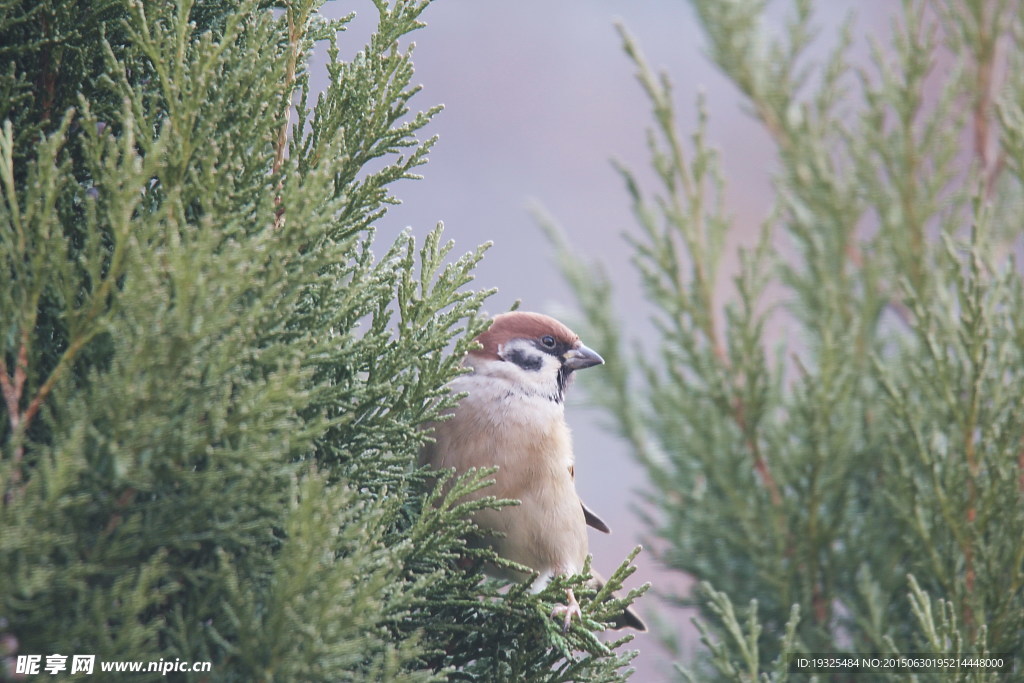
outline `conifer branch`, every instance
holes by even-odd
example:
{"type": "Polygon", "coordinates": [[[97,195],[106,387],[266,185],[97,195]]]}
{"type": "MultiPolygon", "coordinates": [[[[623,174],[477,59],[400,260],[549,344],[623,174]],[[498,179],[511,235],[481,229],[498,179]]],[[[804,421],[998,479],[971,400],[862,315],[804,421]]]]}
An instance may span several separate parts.
{"type": "Polygon", "coordinates": [[[0,385],[7,410],[12,433],[17,433],[21,419],[20,403],[24,384],[27,374],[28,361],[27,357],[28,347],[27,332],[23,330],[15,362],[13,375],[9,374],[4,358],[0,354],[0,385]]]}
{"type": "MultiPolygon", "coordinates": [[[[278,176],[283,165],[288,141],[288,131],[291,122],[292,94],[295,89],[296,71],[302,47],[302,41],[307,32],[310,13],[310,5],[303,3],[300,15],[296,17],[295,1],[286,2],[287,41],[285,75],[283,88],[284,112],[274,147],[274,158],[272,166],[272,176],[278,176]]],[[[275,198],[274,228],[279,229],[283,223],[285,209],[282,203],[281,193],[285,179],[281,177],[278,181],[275,198]]]]}
{"type": "MultiPolygon", "coordinates": [[[[659,353],[652,363],[649,352],[625,363],[643,368],[624,391],[601,389],[600,403],[615,415],[650,475],[663,562],[692,576],[714,579],[719,589],[702,602],[705,659],[723,679],[787,679],[789,654],[796,652],[937,651],[1019,651],[1024,621],[1024,551],[1015,540],[1024,529],[1018,509],[1024,485],[1021,422],[1024,333],[1019,265],[1005,255],[1020,251],[1015,215],[1024,161],[1019,1],[925,0],[902,3],[889,44],[874,41],[869,69],[849,64],[853,22],[845,24],[825,64],[806,49],[814,36],[809,0],[793,0],[793,16],[775,36],[761,0],[693,0],[713,59],[736,85],[777,147],[780,168],[774,179],[779,201],[769,226],[791,239],[775,256],[784,305],[763,318],[750,311],[763,282],[741,267],[736,306],[727,304],[721,329],[705,324],[719,312],[713,296],[703,290],[706,243],[687,233],[709,215],[718,229],[729,221],[707,210],[677,169],[682,158],[664,126],[663,86],[641,75],[644,91],[654,104],[651,162],[665,196],[647,204],[633,175],[623,172],[642,239],[631,238],[639,273],[655,311],[659,353]],[[771,367],[759,352],[764,322],[782,322],[781,362],[771,367]],[[751,461],[756,482],[769,494],[744,499],[751,461]],[[938,74],[931,69],[943,45],[954,68],[938,74]],[[731,604],[756,604],[745,626],[731,604]]],[[[607,337],[622,331],[607,311],[608,290],[586,309],[607,337]]],[[[587,286],[577,263],[562,264],[573,287],[587,286]]],[[[699,151],[704,134],[703,119],[693,139],[699,151]]],[[[626,40],[626,52],[637,62],[637,48],[626,40]]]]}
{"type": "Polygon", "coordinates": [[[415,137],[440,108],[409,113],[415,93],[411,53],[397,48],[429,3],[377,0],[378,30],[351,62],[338,58],[335,22],[313,19],[313,2],[291,5],[284,16],[268,11],[265,2],[94,3],[73,13],[57,11],[44,37],[34,7],[0,17],[0,42],[16,64],[0,84],[18,102],[0,140],[0,260],[13,286],[0,288],[0,326],[7,346],[0,356],[0,401],[9,414],[0,427],[8,459],[0,461],[5,495],[17,480],[18,505],[0,505],[5,530],[0,543],[0,605],[20,600],[18,613],[0,613],[0,630],[34,649],[58,652],[86,643],[101,659],[182,657],[213,662],[216,676],[249,680],[441,680],[452,674],[502,681],[510,667],[527,680],[573,675],[586,680],[622,680],[631,654],[585,630],[552,638],[541,600],[524,586],[479,585],[479,574],[458,567],[455,558],[483,561],[487,550],[467,548],[472,512],[508,501],[438,502],[415,462],[428,424],[454,405],[445,385],[462,371],[460,361],[486,322],[478,313],[489,292],[468,289],[486,245],[454,258],[439,226],[419,240],[409,231],[381,249],[371,226],[394,200],[389,189],[424,163],[432,142],[415,137]],[[78,93],[79,120],[52,134],[40,122],[41,56],[51,34],[80,53],[56,70],[56,93],[78,93]],[[311,118],[287,131],[291,93],[299,87],[305,117],[307,46],[326,37],[332,40],[329,89],[320,95],[311,118]],[[512,663],[494,643],[517,643],[512,663]],[[107,39],[75,44],[78,32],[107,39]]]}
{"type": "Polygon", "coordinates": [[[54,63],[54,51],[57,47],[57,43],[54,39],[52,23],[53,18],[49,7],[42,7],[39,19],[46,44],[41,51],[42,66],[40,70],[40,86],[39,90],[42,96],[42,100],[40,108],[42,122],[47,123],[52,120],[53,110],[56,99],[56,84],[57,80],[56,67],[54,63]]]}
{"type": "MultiPolygon", "coordinates": [[[[974,154],[979,163],[984,197],[991,198],[1006,161],[1005,152],[998,143],[998,131],[994,129],[995,98],[1000,89],[1000,84],[996,82],[995,73],[1000,63],[1006,61],[1000,57],[1000,43],[1006,26],[1020,9],[1016,2],[999,0],[994,3],[983,3],[971,8],[970,26],[961,29],[954,23],[947,24],[946,31],[963,32],[962,38],[971,52],[975,82],[972,87],[971,128],[974,154]]],[[[951,9],[946,15],[949,19],[964,18],[965,14],[954,14],[951,9]]]]}

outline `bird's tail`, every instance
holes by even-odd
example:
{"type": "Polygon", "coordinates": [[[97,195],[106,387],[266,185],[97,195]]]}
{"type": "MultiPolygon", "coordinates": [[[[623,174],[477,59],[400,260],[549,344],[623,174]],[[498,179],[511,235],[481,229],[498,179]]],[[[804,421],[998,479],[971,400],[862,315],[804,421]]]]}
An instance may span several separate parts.
{"type": "MultiPolygon", "coordinates": [[[[626,607],[625,610],[612,621],[612,625],[614,629],[632,628],[640,632],[646,632],[647,628],[645,623],[631,607],[626,607]]],[[[593,571],[591,572],[593,585],[599,590],[605,585],[605,579],[593,571]]]]}

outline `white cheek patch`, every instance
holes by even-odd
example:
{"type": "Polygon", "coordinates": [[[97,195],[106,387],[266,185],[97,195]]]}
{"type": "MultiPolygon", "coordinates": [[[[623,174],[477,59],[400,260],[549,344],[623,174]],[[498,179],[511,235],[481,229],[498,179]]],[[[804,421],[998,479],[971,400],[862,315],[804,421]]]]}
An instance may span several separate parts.
{"type": "Polygon", "coordinates": [[[509,383],[510,395],[533,397],[539,397],[561,404],[562,390],[559,381],[561,363],[559,358],[536,347],[532,341],[524,339],[515,339],[497,346],[496,352],[502,361],[479,367],[478,371],[492,377],[499,378],[509,383]]]}

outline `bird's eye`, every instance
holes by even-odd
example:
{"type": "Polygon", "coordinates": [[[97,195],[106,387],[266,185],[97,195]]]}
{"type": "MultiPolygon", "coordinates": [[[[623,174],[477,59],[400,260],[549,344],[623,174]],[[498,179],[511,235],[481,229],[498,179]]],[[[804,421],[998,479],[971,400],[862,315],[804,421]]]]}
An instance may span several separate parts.
{"type": "Polygon", "coordinates": [[[555,340],[553,336],[549,335],[545,335],[540,339],[543,345],[548,348],[554,348],[555,344],[555,340]]]}

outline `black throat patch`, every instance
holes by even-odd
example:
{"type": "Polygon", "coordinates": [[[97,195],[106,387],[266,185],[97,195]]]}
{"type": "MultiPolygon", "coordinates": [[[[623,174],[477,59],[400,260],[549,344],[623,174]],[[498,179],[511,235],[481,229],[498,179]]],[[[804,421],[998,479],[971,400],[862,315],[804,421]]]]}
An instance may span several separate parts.
{"type": "Polygon", "coordinates": [[[565,392],[571,382],[572,376],[572,371],[563,365],[559,369],[557,377],[558,394],[557,395],[557,402],[561,403],[564,397],[565,392]]]}

